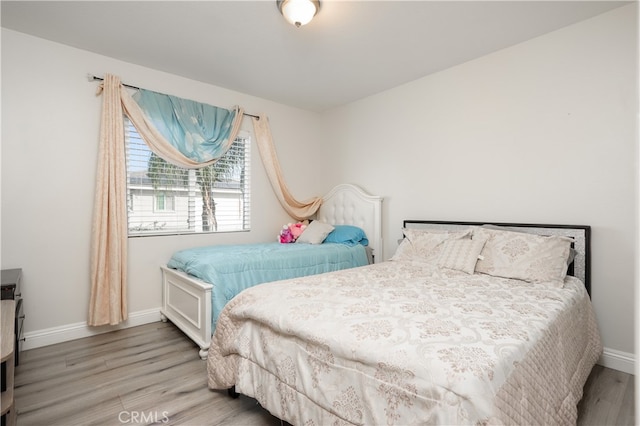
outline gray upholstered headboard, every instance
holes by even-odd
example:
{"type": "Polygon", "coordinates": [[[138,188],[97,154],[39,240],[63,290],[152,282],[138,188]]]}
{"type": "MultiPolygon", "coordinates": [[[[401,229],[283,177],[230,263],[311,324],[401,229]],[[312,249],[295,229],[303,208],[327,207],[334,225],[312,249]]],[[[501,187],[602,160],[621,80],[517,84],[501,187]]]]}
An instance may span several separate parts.
{"type": "Polygon", "coordinates": [[[584,284],[589,294],[591,290],[590,275],[590,226],[578,225],[534,224],[507,223],[491,222],[465,222],[443,221],[419,220],[404,220],[403,227],[408,228],[429,229],[452,230],[461,229],[470,226],[494,225],[522,232],[548,236],[552,235],[569,237],[574,240],[572,246],[577,253],[573,263],[569,266],[568,274],[579,278],[584,284]]]}

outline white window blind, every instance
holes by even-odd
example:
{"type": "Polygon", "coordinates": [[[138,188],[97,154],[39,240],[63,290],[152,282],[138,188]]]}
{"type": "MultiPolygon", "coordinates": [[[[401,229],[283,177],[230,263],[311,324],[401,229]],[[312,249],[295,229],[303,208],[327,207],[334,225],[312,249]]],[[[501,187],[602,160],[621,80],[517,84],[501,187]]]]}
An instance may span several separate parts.
{"type": "Polygon", "coordinates": [[[128,236],[191,234],[196,233],[244,231],[250,229],[250,139],[246,134],[238,136],[225,156],[212,165],[201,169],[191,170],[173,165],[153,154],[139,135],[129,119],[125,117],[125,136],[127,164],[128,236]]]}

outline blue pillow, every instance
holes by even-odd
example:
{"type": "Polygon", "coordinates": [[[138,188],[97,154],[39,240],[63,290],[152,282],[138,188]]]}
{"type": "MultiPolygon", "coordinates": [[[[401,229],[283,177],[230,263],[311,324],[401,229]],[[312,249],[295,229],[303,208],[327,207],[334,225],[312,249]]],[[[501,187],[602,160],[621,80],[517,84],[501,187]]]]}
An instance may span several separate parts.
{"type": "Polygon", "coordinates": [[[352,246],[360,244],[367,246],[369,242],[363,230],[358,227],[350,225],[335,225],[334,231],[330,232],[324,241],[324,243],[339,243],[352,246]]]}

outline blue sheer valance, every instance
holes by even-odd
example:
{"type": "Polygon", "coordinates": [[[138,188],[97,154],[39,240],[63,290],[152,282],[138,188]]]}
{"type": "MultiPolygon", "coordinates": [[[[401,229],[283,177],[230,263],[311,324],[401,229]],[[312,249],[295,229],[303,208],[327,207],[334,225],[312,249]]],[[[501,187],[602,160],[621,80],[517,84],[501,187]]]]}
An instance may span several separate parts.
{"type": "Polygon", "coordinates": [[[175,148],[186,157],[198,163],[205,163],[222,157],[227,151],[235,138],[234,121],[240,112],[239,108],[229,110],[161,93],[141,89],[132,96],[138,105],[160,134],[175,148]]]}

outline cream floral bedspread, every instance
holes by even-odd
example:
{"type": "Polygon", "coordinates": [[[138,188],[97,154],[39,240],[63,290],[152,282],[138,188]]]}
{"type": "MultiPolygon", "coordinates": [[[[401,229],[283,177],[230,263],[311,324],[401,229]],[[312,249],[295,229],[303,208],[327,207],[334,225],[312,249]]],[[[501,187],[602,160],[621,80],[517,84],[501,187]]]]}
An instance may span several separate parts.
{"type": "Polygon", "coordinates": [[[602,349],[592,307],[582,282],[569,276],[563,288],[442,269],[419,263],[391,261],[348,270],[261,285],[242,292],[223,311],[209,350],[208,365],[209,388],[225,389],[235,385],[237,391],[253,397],[274,415],[295,425],[361,424],[366,425],[457,424],[575,424],[583,386],[602,349]]]}

